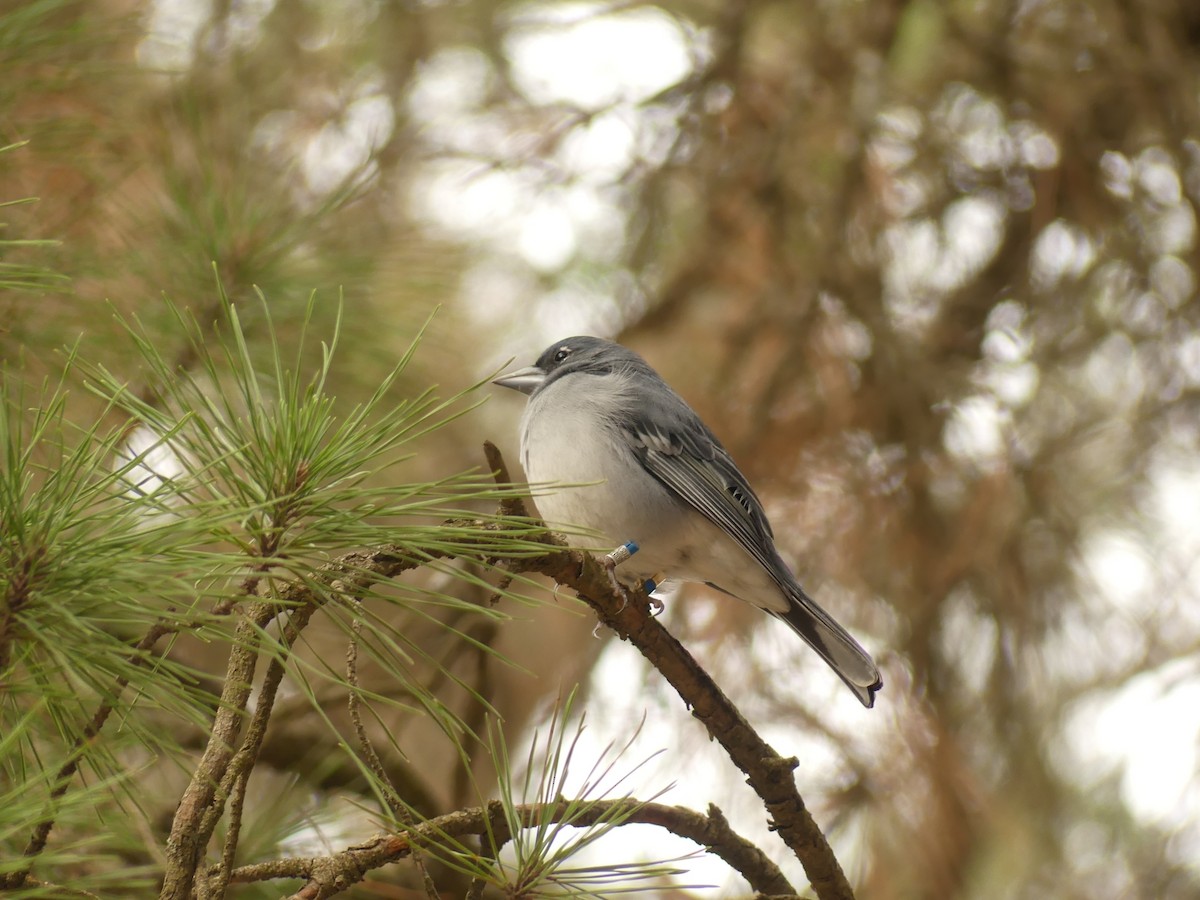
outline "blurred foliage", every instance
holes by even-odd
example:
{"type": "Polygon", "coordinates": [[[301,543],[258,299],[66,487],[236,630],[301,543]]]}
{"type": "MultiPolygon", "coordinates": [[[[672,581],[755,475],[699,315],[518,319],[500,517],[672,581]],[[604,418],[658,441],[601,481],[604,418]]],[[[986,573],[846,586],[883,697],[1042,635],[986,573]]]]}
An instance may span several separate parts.
{"type": "MultiPolygon", "coordinates": [[[[1153,729],[1194,765],[1200,628],[1196,601],[1200,347],[1195,206],[1200,199],[1200,9],[1191,0],[779,2],[552,3],[226,0],[39,0],[0,8],[0,198],[0,222],[0,356],[30,384],[62,368],[54,353],[77,340],[118,379],[147,382],[104,301],[139,317],[164,358],[188,370],[198,362],[157,299],[164,291],[206,328],[220,317],[214,275],[236,304],[263,290],[283,343],[298,335],[310,292],[345,292],[348,368],[331,372],[330,392],[358,399],[382,381],[435,304],[445,305],[397,393],[438,380],[461,389],[506,360],[577,330],[617,335],[641,351],[698,407],[760,489],[782,544],[823,599],[882,657],[887,685],[874,718],[846,718],[807,662],[785,663],[805,678],[781,680],[779,648],[751,614],[696,591],[670,609],[723,682],[737,685],[762,720],[788,723],[832,765],[816,807],[828,816],[866,897],[1192,897],[1198,889],[1195,802],[1164,810],[1142,800],[1120,754],[1122,732],[1170,718],[1176,730],[1153,729]],[[1145,706],[1126,728],[1102,723],[1145,706]]],[[[539,614],[516,630],[473,621],[470,634],[544,676],[511,678],[428,622],[405,631],[519,725],[562,680],[573,682],[600,653],[582,621],[539,614]]],[[[469,799],[469,781],[445,757],[400,758],[426,742],[420,719],[394,718],[379,730],[397,734],[396,776],[429,813],[469,799]]],[[[512,435],[516,407],[498,403],[433,435],[404,477],[433,479],[477,464],[480,432],[512,435]]],[[[332,792],[357,783],[299,715],[263,747],[266,761],[332,792]]],[[[252,302],[243,306],[251,355],[266,353],[268,333],[252,302]]],[[[72,416],[112,416],[101,401],[71,394],[72,416]]],[[[205,649],[179,642],[179,664],[205,670],[205,649]]],[[[332,303],[315,308],[317,325],[333,323],[332,303]]]]}

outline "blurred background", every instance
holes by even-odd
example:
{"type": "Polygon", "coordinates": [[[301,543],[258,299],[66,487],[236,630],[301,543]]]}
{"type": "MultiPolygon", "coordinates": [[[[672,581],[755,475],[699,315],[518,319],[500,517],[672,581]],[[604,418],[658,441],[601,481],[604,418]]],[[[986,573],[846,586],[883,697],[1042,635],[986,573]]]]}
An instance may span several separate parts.
{"type": "MultiPolygon", "coordinates": [[[[336,393],[350,403],[383,376],[437,306],[407,386],[455,391],[580,331],[617,338],[644,354],[716,430],[764,499],[782,550],[808,587],[881,661],[886,689],[866,712],[792,635],[755,611],[692,587],[668,598],[666,621],[782,754],[800,756],[797,782],[864,898],[1187,898],[1200,891],[1200,318],[1196,206],[1200,198],[1200,6],[1189,0],[812,0],[697,0],[597,3],[472,0],[4,0],[0,14],[0,146],[0,193],[5,227],[3,250],[5,266],[48,265],[65,278],[14,278],[0,296],[0,357],[31,384],[62,366],[57,350],[74,340],[119,373],[127,363],[110,308],[164,323],[163,293],[210,322],[224,292],[246,307],[259,286],[285,333],[315,289],[326,323],[343,295],[347,318],[336,393]]],[[[625,742],[645,717],[630,759],[666,749],[637,775],[676,804],[718,803],[802,884],[736,772],[628,648],[592,636],[592,621],[562,598],[482,636],[530,671],[467,661],[517,736],[571,683],[586,683],[589,743],[625,742]]],[[[487,404],[438,434],[398,478],[434,477],[482,464],[481,440],[496,439],[515,468],[520,396],[486,388],[487,404]]],[[[336,752],[322,725],[299,717],[279,728],[267,761],[304,783],[309,804],[352,790],[306,751],[336,752]]],[[[469,799],[447,756],[415,724],[400,738],[423,812],[442,813],[469,799]]],[[[606,858],[677,852],[653,831],[604,844],[606,858]]],[[[722,867],[695,861],[685,882],[715,884],[704,897],[747,893],[722,867]]]]}

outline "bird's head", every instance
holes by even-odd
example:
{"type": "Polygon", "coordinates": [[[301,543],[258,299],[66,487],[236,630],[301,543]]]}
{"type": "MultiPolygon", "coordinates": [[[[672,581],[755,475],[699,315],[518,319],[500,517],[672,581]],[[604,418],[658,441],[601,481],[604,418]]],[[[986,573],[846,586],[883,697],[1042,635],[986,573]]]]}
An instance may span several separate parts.
{"type": "Polygon", "coordinates": [[[544,350],[534,365],[519,369],[494,380],[494,384],[510,388],[531,396],[547,384],[567,374],[576,373],[603,375],[625,366],[645,366],[644,362],[633,352],[608,340],[591,336],[574,336],[557,341],[544,350]]]}

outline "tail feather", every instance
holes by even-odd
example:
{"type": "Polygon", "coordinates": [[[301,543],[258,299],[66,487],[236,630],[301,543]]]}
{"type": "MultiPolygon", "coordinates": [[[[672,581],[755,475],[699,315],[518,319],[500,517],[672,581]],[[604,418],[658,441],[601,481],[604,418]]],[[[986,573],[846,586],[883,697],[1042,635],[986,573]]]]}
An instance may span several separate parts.
{"type": "Polygon", "coordinates": [[[805,594],[796,584],[789,593],[789,607],[786,611],[772,613],[784,621],[815,650],[853,692],[867,709],[873,706],[875,693],[882,688],[883,682],[878,668],[868,653],[827,613],[805,594]]]}

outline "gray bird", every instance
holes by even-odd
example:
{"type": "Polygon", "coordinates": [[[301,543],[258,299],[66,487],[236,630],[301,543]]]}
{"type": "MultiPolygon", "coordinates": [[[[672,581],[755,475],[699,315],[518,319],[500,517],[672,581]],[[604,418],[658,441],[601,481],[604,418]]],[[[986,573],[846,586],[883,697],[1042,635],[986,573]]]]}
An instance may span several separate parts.
{"type": "MultiPolygon", "coordinates": [[[[594,482],[538,495],[537,504],[548,524],[579,526],[602,535],[603,545],[618,548],[605,559],[610,569],[619,562],[621,579],[640,584],[665,578],[704,583],[771,613],[784,621],[814,649],[868,708],[883,682],[873,659],[835,620],[807,596],[778,553],[762,505],[724,447],[688,404],[636,353],[615,343],[587,335],[557,341],[543,352],[535,364],[496,379],[494,383],[530,395],[521,423],[521,459],[530,484],[594,482]]],[[[585,535],[566,533],[573,546],[595,547],[585,535]]]]}

